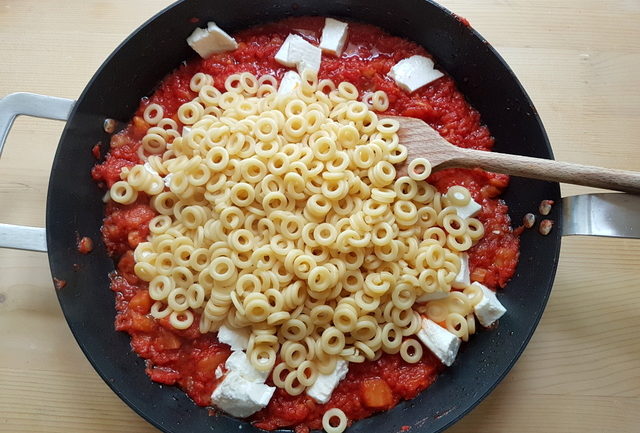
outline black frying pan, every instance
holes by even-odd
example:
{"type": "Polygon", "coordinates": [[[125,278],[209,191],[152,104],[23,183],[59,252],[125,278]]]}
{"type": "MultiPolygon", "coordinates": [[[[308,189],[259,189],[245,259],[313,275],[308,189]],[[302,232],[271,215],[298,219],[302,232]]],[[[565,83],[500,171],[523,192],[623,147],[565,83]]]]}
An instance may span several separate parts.
{"type": "MultiPolygon", "coordinates": [[[[144,372],[144,362],[131,351],[128,334],[113,332],[114,298],[109,288],[108,274],[115,268],[100,241],[91,255],[78,254],[76,247],[77,234],[101,240],[100,230],[103,214],[102,192],[90,178],[90,169],[96,162],[90,150],[96,142],[109,143],[109,136],[102,130],[105,116],[128,122],[142,97],[149,94],[160,79],[193,54],[184,41],[197,25],[191,19],[214,20],[229,32],[294,15],[327,15],[368,22],[423,45],[456,81],[461,91],[480,113],[496,139],[495,151],[552,159],[552,152],[539,117],[525,92],[507,65],[484,39],[455,16],[434,3],[423,0],[399,0],[392,2],[377,0],[247,0],[240,2],[213,0],[184,0],[166,9],[133,33],[107,60],[90,82],[74,106],[59,144],[51,173],[47,205],[47,244],[52,275],[67,285],[56,293],[72,332],[89,360],[108,385],[136,412],[165,432],[236,432],[242,422],[242,431],[260,431],[242,421],[226,416],[210,417],[206,409],[198,408],[181,390],[152,383],[144,372]]],[[[534,231],[526,231],[522,237],[520,264],[501,298],[508,310],[496,330],[482,330],[464,346],[454,365],[442,373],[434,384],[415,399],[400,404],[392,410],[355,423],[349,432],[394,432],[408,424],[414,432],[439,432],[454,423],[480,402],[510,370],[529,340],[541,316],[553,283],[560,247],[560,209],[557,205],[549,217],[558,223],[549,236],[542,237],[534,231]]],[[[504,198],[509,205],[512,219],[516,224],[543,199],[560,200],[559,184],[513,178],[504,198]]],[[[60,113],[50,114],[44,106],[21,111],[51,117],[65,117],[63,106],[60,113]]],[[[2,139],[2,122],[0,118],[0,143],[2,139]]]]}

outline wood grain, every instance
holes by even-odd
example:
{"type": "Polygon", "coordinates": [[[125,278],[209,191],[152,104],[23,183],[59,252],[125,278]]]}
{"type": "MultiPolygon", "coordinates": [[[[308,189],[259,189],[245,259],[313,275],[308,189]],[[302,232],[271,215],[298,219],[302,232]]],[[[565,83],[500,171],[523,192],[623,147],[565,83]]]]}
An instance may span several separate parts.
{"type": "MultiPolygon", "coordinates": [[[[481,405],[451,429],[450,433],[638,432],[640,424],[640,297],[637,286],[640,276],[639,241],[587,238],[568,238],[564,240],[555,286],[540,326],[524,354],[511,373],[481,405]]],[[[640,1],[636,0],[481,0],[442,0],[443,5],[463,16],[500,51],[517,74],[538,108],[558,159],[622,169],[640,170],[640,87],[637,72],[640,67],[640,1]]],[[[78,348],[61,313],[51,284],[46,255],[16,251],[0,251],[0,432],[91,433],[157,431],[130,410],[100,380],[78,348]]],[[[167,0],[48,0],[0,0],[0,95],[16,91],[30,91],[70,98],[77,97],[97,67],[125,36],[171,1],[167,0]]],[[[48,172],[63,124],[23,118],[17,120],[0,163],[0,222],[43,226],[48,172]]],[[[562,186],[566,195],[592,190],[584,187],[562,186]]]]}

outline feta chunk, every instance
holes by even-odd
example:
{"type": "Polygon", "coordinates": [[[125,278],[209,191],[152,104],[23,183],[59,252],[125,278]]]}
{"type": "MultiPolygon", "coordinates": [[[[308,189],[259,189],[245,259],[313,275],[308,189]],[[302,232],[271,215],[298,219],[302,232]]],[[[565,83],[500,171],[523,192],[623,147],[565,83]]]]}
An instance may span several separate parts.
{"type": "Polygon", "coordinates": [[[494,322],[504,315],[507,310],[498,300],[495,293],[485,286],[475,281],[472,285],[479,287],[483,293],[483,298],[474,308],[475,314],[482,326],[487,327],[491,326],[494,322]]]}
{"type": "Polygon", "coordinates": [[[284,65],[290,67],[297,66],[298,72],[301,73],[306,69],[310,69],[317,73],[320,69],[322,50],[307,41],[298,35],[290,34],[285,41],[275,56],[275,60],[284,65]]]}
{"type": "Polygon", "coordinates": [[[333,391],[341,380],[345,377],[348,371],[348,362],[343,360],[338,360],[334,371],[330,374],[319,374],[315,383],[307,389],[307,394],[311,397],[318,403],[323,404],[328,402],[331,396],[333,391]]]}
{"type": "Polygon", "coordinates": [[[445,366],[451,366],[456,358],[461,341],[458,337],[429,319],[423,318],[422,323],[422,328],[417,335],[424,345],[432,351],[442,362],[445,366]]]}
{"type": "Polygon", "coordinates": [[[462,253],[460,256],[461,267],[459,272],[453,282],[452,286],[455,288],[466,288],[470,283],[470,276],[469,261],[468,263],[469,258],[467,253],[462,253]]]}
{"type": "Polygon", "coordinates": [[[224,374],[224,372],[220,364],[216,368],[215,372],[214,372],[217,379],[221,378],[224,374]]]}
{"type": "Polygon", "coordinates": [[[159,173],[147,162],[145,162],[143,166],[144,169],[151,174],[159,176],[159,173]]]}
{"type": "Polygon", "coordinates": [[[160,187],[162,187],[163,179],[157,171],[147,162],[146,161],[143,165],[144,170],[151,174],[152,176],[151,182],[151,186],[155,189],[155,188],[164,189],[160,187]]]}
{"type": "Polygon", "coordinates": [[[295,90],[301,86],[302,81],[300,76],[297,72],[293,71],[287,71],[283,77],[278,88],[277,95],[278,98],[285,98],[294,95],[295,90]]]}
{"type": "Polygon", "coordinates": [[[306,69],[310,69],[316,73],[320,70],[322,50],[301,38],[292,41],[289,48],[289,56],[295,63],[300,74],[306,69]]]}
{"type": "Polygon", "coordinates": [[[266,406],[269,402],[276,388],[260,383],[250,381],[237,372],[231,370],[224,379],[213,392],[211,398],[213,404],[224,411],[233,416],[244,418],[253,414],[266,406]]]}
{"type": "Polygon", "coordinates": [[[468,218],[473,217],[478,214],[478,213],[483,207],[472,199],[471,198],[466,205],[462,206],[453,206],[455,209],[458,216],[464,219],[468,218]]]}
{"type": "Polygon", "coordinates": [[[192,34],[187,38],[187,42],[202,58],[206,58],[213,54],[235,50],[238,46],[237,42],[223,30],[213,22],[209,22],[206,29],[200,28],[196,28],[192,34]]]}
{"type": "Polygon", "coordinates": [[[402,60],[392,67],[388,75],[395,80],[398,86],[407,92],[411,93],[443,76],[443,73],[434,68],[434,64],[432,60],[424,56],[416,55],[402,60]]]}
{"type": "Polygon", "coordinates": [[[435,300],[443,299],[449,296],[449,292],[439,291],[438,291],[430,293],[424,294],[417,298],[416,302],[420,303],[424,303],[435,300]]]}
{"type": "Polygon", "coordinates": [[[271,371],[259,371],[252,365],[245,352],[241,351],[234,351],[226,360],[225,366],[229,373],[234,372],[238,374],[249,381],[259,383],[264,383],[271,371]]]}
{"type": "Polygon", "coordinates": [[[302,37],[298,35],[294,34],[289,34],[274,57],[277,62],[285,66],[290,67],[295,67],[296,63],[291,59],[289,55],[289,51],[290,45],[293,40],[302,40],[304,41],[302,37]]]}
{"type": "Polygon", "coordinates": [[[172,176],[173,178],[173,173],[168,173],[163,179],[163,181],[166,187],[168,188],[170,187],[172,176]]]}
{"type": "Polygon", "coordinates": [[[225,325],[223,325],[219,328],[217,337],[220,342],[224,343],[229,345],[233,351],[242,350],[246,350],[248,346],[249,338],[249,332],[246,328],[244,329],[234,329],[230,328],[225,325]]]}
{"type": "Polygon", "coordinates": [[[347,29],[348,25],[346,23],[330,18],[326,18],[320,42],[320,48],[324,51],[339,57],[341,54],[347,39],[348,34],[347,29]]]}

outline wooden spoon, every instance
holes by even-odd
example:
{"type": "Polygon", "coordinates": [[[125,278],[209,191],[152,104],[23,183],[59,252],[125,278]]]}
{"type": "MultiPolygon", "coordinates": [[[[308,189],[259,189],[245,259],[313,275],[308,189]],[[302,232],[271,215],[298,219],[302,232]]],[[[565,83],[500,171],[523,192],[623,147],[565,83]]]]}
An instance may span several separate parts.
{"type": "Polygon", "coordinates": [[[435,130],[423,121],[418,119],[398,116],[389,117],[399,120],[400,124],[399,136],[400,143],[407,147],[408,153],[407,163],[398,169],[398,175],[406,175],[409,161],[419,157],[427,159],[431,164],[433,170],[448,168],[472,168],[477,167],[494,172],[530,178],[589,186],[633,193],[640,193],[640,172],[603,168],[516,155],[482,151],[457,147],[446,140],[435,130]]]}

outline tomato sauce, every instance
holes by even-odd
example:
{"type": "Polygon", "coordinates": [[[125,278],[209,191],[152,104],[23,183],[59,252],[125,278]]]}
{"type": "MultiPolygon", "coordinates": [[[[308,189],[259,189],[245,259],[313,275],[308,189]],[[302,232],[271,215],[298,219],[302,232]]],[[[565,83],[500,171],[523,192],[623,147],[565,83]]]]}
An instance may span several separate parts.
{"type": "MultiPolygon", "coordinates": [[[[217,384],[214,371],[230,354],[229,346],[218,342],[214,334],[201,335],[197,329],[198,317],[191,328],[181,331],[173,330],[166,320],[155,320],[148,315],[152,302],[145,283],[139,280],[133,272],[134,261],[132,252],[148,235],[147,223],[155,214],[148,204],[148,199],[142,195],[135,204],[124,206],[108,202],[102,233],[109,252],[117,262],[117,270],[111,276],[111,288],[116,294],[116,330],[130,333],[132,349],[146,361],[146,371],[152,380],[169,385],[178,385],[200,406],[211,405],[210,396],[217,384]]],[[[330,78],[335,82],[348,81],[356,85],[360,92],[382,90],[389,96],[390,107],[387,113],[416,117],[427,122],[449,141],[458,146],[488,151],[493,147],[493,139],[487,128],[480,123],[480,115],[466,101],[448,75],[409,95],[386,76],[390,68],[399,60],[415,54],[429,55],[424,49],[411,42],[385,33],[373,26],[350,22],[348,41],[342,58],[323,55],[319,78],[330,78]]],[[[237,50],[186,63],[164,79],[150,98],[143,99],[130,124],[112,137],[109,152],[104,161],[93,168],[93,178],[107,188],[119,179],[120,169],[141,163],[137,150],[148,126],[141,115],[148,104],[158,102],[164,109],[164,113],[178,121],[176,113],[179,106],[195,97],[188,84],[197,71],[213,75],[217,88],[223,90],[226,77],[237,72],[248,71],[257,75],[271,74],[280,79],[288,69],[275,62],[273,57],[289,33],[296,32],[317,45],[325,19],[308,17],[291,19],[250,29],[235,35],[239,45],[237,50]]],[[[322,415],[328,407],[339,407],[353,421],[392,407],[402,400],[413,398],[432,383],[444,366],[426,349],[422,361],[409,365],[397,355],[384,355],[376,361],[350,365],[348,376],[336,387],[327,405],[320,405],[305,395],[291,396],[278,388],[269,405],[250,419],[256,426],[265,429],[294,427],[298,433],[321,427],[322,415]]],[[[511,227],[507,205],[498,197],[508,185],[509,177],[480,170],[450,169],[434,173],[428,180],[444,193],[450,185],[464,185],[482,206],[479,216],[485,227],[485,237],[469,251],[472,279],[493,288],[503,287],[512,276],[518,261],[519,239],[511,227]]]]}

